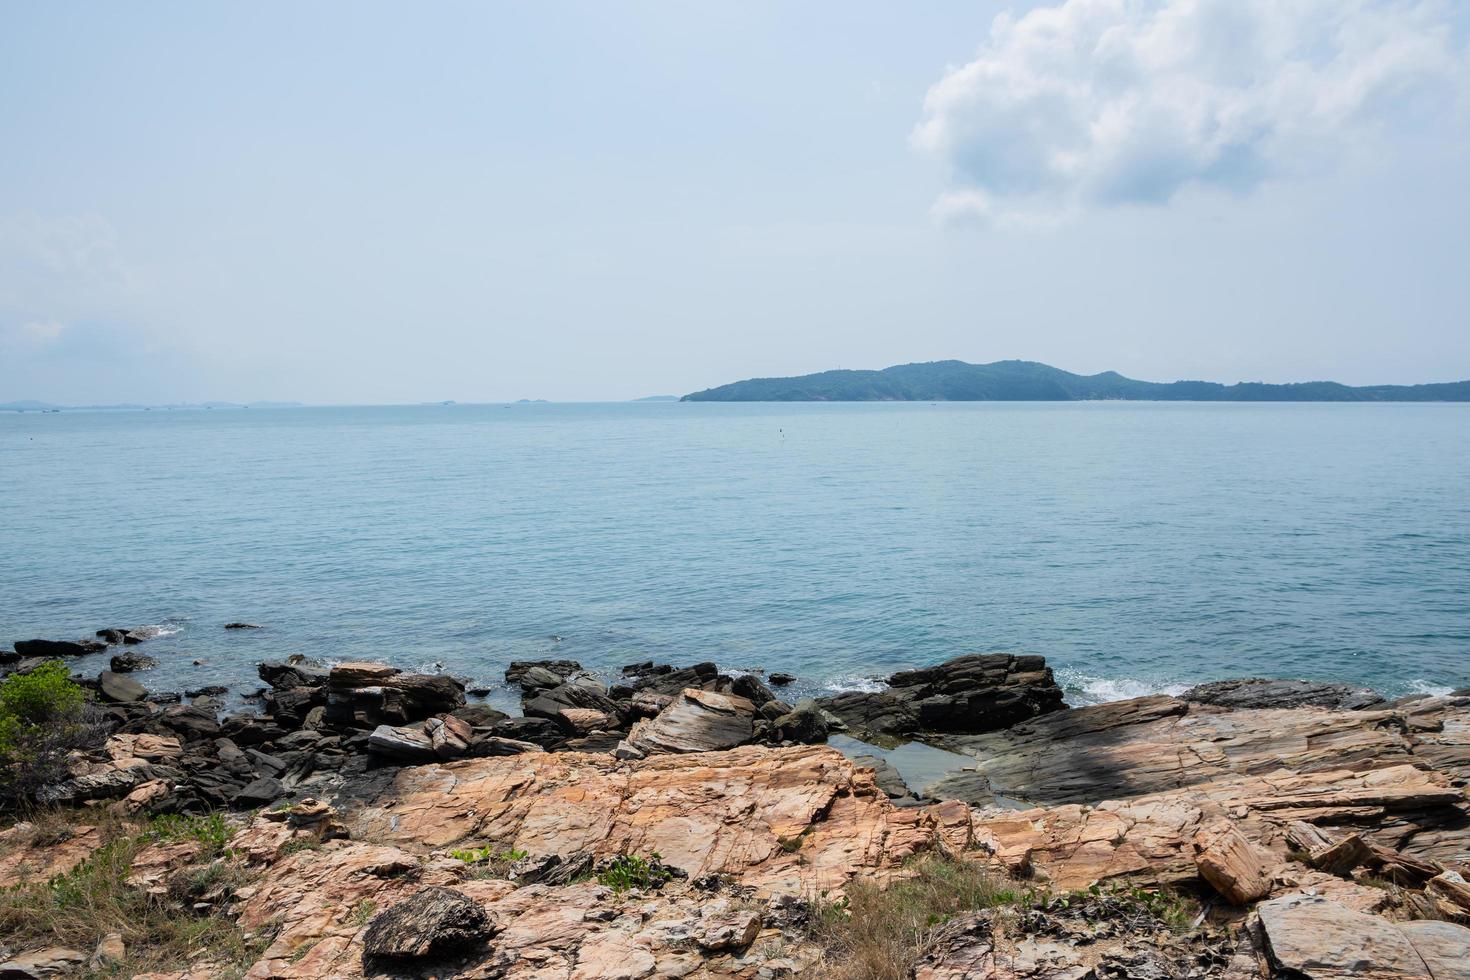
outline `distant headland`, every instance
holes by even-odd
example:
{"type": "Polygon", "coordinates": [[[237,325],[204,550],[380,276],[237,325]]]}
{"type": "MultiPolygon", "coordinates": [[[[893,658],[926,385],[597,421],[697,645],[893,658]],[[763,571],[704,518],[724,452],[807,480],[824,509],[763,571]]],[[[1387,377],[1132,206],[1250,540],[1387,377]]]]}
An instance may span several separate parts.
{"type": "Polygon", "coordinates": [[[979,364],[951,360],[894,366],[881,370],[835,370],[797,377],[749,379],[685,395],[683,401],[1039,401],[1128,400],[1262,402],[1470,402],[1470,381],[1411,385],[1384,385],[1356,387],[1328,381],[1276,384],[1245,382],[1229,385],[1213,382],[1188,380],[1163,383],[1134,380],[1111,371],[1093,375],[1079,375],[1037,362],[1010,360],[979,364]]]}

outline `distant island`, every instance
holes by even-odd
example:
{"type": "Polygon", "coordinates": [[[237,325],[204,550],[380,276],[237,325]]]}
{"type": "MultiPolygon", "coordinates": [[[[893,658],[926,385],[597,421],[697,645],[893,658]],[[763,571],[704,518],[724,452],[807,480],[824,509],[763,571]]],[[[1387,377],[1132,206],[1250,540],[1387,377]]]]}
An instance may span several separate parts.
{"type": "Polygon", "coordinates": [[[635,399],[636,402],[676,402],[681,400],[681,396],[675,395],[656,395],[652,396],[647,396],[635,399]]]}
{"type": "Polygon", "coordinates": [[[1273,402],[1470,402],[1470,381],[1403,386],[1393,385],[1354,387],[1328,381],[1276,384],[1245,382],[1229,385],[1204,381],[1149,382],[1131,379],[1111,371],[1093,375],[1079,375],[1037,362],[1010,360],[979,364],[951,360],[894,366],[881,370],[835,370],[797,377],[749,379],[685,395],[683,401],[1039,401],[1118,400],[1273,402]]]}

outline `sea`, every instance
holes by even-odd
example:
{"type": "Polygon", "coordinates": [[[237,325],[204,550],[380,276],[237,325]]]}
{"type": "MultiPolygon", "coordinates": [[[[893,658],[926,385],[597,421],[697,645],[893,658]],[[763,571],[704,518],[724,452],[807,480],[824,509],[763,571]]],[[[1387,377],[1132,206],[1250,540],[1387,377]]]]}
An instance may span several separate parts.
{"type": "MultiPolygon", "coordinates": [[[[1470,686],[1470,404],[992,403],[651,403],[0,413],[0,641],[88,636],[100,627],[158,626],[162,635],[136,648],[161,664],[134,676],[158,692],[223,684],[240,693],[258,686],[255,663],[299,653],[326,663],[360,658],[449,673],[497,690],[512,659],[567,658],[610,676],[633,661],[715,662],[732,671],[785,671],[799,678],[790,696],[878,686],[888,673],[974,651],[1044,654],[1074,704],[1116,699],[1238,676],[1299,677],[1364,684],[1392,696],[1470,686]],[[260,624],[261,630],[224,630],[234,620],[260,624]]],[[[106,653],[75,662],[86,673],[106,667],[106,653]]]]}

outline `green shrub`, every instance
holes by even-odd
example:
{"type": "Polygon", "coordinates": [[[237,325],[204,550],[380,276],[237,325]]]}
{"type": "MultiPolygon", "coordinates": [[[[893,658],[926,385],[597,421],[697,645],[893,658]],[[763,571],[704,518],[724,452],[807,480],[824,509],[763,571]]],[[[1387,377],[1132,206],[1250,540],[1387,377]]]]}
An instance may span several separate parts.
{"type": "Polygon", "coordinates": [[[101,740],[102,728],[93,718],[85,691],[70,679],[66,666],[59,661],[48,661],[25,673],[13,674],[0,683],[0,801],[15,804],[26,804],[39,788],[66,777],[65,760],[69,751],[101,740]]]}
{"type": "Polygon", "coordinates": [[[651,852],[650,858],[643,858],[632,855],[623,855],[611,860],[596,875],[597,881],[617,893],[635,889],[642,890],[652,890],[660,887],[672,878],[672,871],[662,864],[660,855],[656,852],[651,852]]]}
{"type": "Polygon", "coordinates": [[[144,835],[147,839],[157,842],[172,842],[186,840],[196,840],[205,846],[205,853],[211,856],[221,853],[232,834],[231,828],[222,814],[213,813],[205,816],[182,814],[163,814],[152,818],[144,835]]]}

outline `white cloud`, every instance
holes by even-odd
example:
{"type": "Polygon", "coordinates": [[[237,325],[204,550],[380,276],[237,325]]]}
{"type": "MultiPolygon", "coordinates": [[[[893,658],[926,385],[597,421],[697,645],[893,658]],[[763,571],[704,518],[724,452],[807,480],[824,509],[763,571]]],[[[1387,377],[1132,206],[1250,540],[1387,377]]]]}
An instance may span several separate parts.
{"type": "Polygon", "coordinates": [[[1466,86],[1466,53],[1453,29],[1451,7],[1433,0],[1068,0],[1018,16],[1000,14],[974,61],[950,71],[930,89],[912,143],[950,164],[956,186],[934,206],[941,218],[1037,219],[1092,205],[1165,202],[1190,185],[1244,190],[1273,177],[1310,172],[1402,116],[1443,111],[1461,98],[1466,86]]]}

